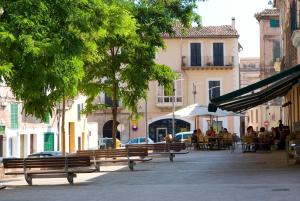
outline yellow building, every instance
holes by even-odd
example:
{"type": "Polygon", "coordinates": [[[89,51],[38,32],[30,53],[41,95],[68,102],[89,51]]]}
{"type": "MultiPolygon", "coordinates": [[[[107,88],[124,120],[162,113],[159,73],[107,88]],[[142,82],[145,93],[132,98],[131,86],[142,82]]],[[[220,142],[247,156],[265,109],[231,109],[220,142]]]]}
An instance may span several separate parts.
{"type": "MultiPolygon", "coordinates": [[[[239,88],[239,50],[240,46],[238,42],[239,36],[235,28],[235,20],[233,17],[231,25],[215,26],[210,26],[199,28],[193,27],[181,34],[180,30],[180,26],[175,27],[176,34],[173,36],[164,35],[164,39],[166,47],[157,54],[156,58],[156,62],[170,66],[180,77],[174,82],[175,90],[174,89],[175,111],[192,104],[197,103],[201,105],[207,106],[210,99],[239,88]]],[[[155,81],[149,83],[149,87],[147,103],[147,112],[145,108],[145,101],[141,101],[140,106],[140,110],[143,118],[138,121],[137,126],[138,130],[131,130],[131,136],[145,136],[146,132],[146,124],[148,128],[149,137],[155,141],[160,141],[167,134],[173,132],[172,123],[172,117],[166,115],[173,112],[173,96],[166,93],[163,87],[158,85],[155,81]]],[[[217,120],[214,126],[219,128],[226,127],[231,132],[240,133],[240,117],[222,117],[217,120]]],[[[192,130],[196,128],[195,119],[182,118],[176,117],[175,122],[175,133],[192,130]]],[[[201,131],[206,131],[209,126],[209,119],[202,118],[198,120],[201,131]]]]}

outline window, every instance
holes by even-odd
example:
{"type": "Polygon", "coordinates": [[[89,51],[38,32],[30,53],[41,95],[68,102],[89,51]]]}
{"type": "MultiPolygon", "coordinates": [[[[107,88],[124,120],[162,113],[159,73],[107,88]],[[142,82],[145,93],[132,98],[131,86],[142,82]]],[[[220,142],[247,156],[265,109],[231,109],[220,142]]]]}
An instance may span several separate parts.
{"type": "Polygon", "coordinates": [[[220,96],[220,81],[209,81],[209,100],[211,100],[212,99],[220,96]]]}
{"type": "MultiPolygon", "coordinates": [[[[224,122],[221,121],[213,121],[213,128],[215,132],[218,132],[222,129],[223,125],[222,123],[224,122]]],[[[208,129],[211,127],[210,120],[207,120],[208,129]]]]}
{"type": "Polygon", "coordinates": [[[273,44],[273,62],[277,61],[276,60],[280,58],[280,41],[274,41],[273,44]]]}
{"type": "Polygon", "coordinates": [[[81,105],[83,104],[77,104],[77,120],[80,121],[81,119],[81,112],[82,106],[81,105]]]}
{"type": "Polygon", "coordinates": [[[271,19],[270,22],[270,27],[273,28],[279,27],[279,20],[275,19],[271,19]]]}
{"type": "Polygon", "coordinates": [[[18,104],[14,103],[12,103],[11,106],[11,128],[13,128],[17,129],[18,127],[18,104]]]}
{"type": "Polygon", "coordinates": [[[213,43],[213,60],[214,66],[224,66],[224,50],[223,43],[213,43]]]}
{"type": "MultiPolygon", "coordinates": [[[[173,95],[171,91],[171,93],[165,90],[164,86],[158,85],[157,88],[157,102],[160,103],[172,103],[173,101],[173,95]]],[[[182,95],[183,97],[182,88],[182,84],[183,80],[181,75],[180,75],[178,80],[176,80],[174,81],[175,95],[175,102],[181,103],[183,100],[182,95]]]]}
{"type": "Polygon", "coordinates": [[[190,46],[191,62],[191,66],[201,66],[201,43],[191,43],[190,46]]]}
{"type": "MultiPolygon", "coordinates": [[[[113,106],[113,102],[111,98],[111,97],[106,94],[105,95],[104,100],[105,98],[104,102],[105,100],[105,105],[108,107],[112,107],[113,106]]],[[[119,102],[117,102],[117,107],[119,107],[119,102]]]]}
{"type": "Polygon", "coordinates": [[[145,138],[140,138],[140,143],[142,143],[146,142],[145,138]]]}

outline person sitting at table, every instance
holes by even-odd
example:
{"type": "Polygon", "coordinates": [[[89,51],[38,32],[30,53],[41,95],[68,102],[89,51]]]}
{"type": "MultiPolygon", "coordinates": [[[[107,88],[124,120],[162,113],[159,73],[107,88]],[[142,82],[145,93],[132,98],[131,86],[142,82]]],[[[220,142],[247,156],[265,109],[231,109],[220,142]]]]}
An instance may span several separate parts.
{"type": "Polygon", "coordinates": [[[210,128],[206,133],[207,136],[211,137],[215,137],[216,135],[216,134],[212,126],[210,128]]]}
{"type": "Polygon", "coordinates": [[[259,132],[258,135],[259,138],[262,137],[266,136],[267,134],[264,127],[261,127],[259,132]]]}

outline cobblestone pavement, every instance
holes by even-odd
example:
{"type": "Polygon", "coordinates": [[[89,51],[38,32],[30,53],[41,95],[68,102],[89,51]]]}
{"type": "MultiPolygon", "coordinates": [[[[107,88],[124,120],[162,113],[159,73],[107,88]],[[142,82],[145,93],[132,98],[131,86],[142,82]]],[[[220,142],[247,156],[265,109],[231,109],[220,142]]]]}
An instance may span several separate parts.
{"type": "Polygon", "coordinates": [[[189,154],[176,156],[174,163],[170,163],[168,159],[163,157],[155,158],[150,162],[136,164],[135,171],[130,172],[126,166],[111,166],[103,167],[104,172],[88,174],[80,174],[75,180],[75,185],[69,185],[65,179],[33,179],[34,186],[27,186],[23,178],[14,178],[4,179],[4,183],[8,187],[0,192],[0,201],[87,201],[156,201],[160,200],[165,201],[237,201],[254,201],[270,201],[300,200],[300,166],[296,165],[287,166],[285,152],[261,153],[250,153],[242,154],[240,150],[233,153],[226,151],[193,151],[189,154]]]}

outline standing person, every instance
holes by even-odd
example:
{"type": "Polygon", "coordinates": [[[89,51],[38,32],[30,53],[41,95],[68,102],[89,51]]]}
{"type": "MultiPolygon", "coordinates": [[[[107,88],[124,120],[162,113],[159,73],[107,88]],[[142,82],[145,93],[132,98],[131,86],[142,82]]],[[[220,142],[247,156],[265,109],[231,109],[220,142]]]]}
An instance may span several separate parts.
{"type": "Polygon", "coordinates": [[[197,134],[197,130],[194,130],[193,132],[192,139],[191,139],[193,146],[194,144],[194,149],[196,150],[197,149],[198,151],[198,141],[197,134]]]}
{"type": "Polygon", "coordinates": [[[280,131],[282,131],[284,127],[283,122],[282,124],[282,120],[279,120],[279,126],[278,127],[280,131]]]}

